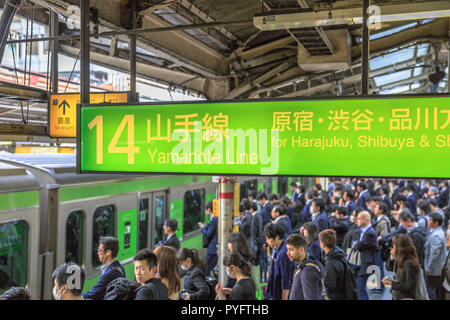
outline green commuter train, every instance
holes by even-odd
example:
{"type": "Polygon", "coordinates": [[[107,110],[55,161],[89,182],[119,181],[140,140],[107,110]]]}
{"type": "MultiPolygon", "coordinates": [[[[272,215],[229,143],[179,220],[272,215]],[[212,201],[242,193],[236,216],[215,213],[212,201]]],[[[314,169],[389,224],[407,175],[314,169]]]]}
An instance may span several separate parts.
{"type": "MultiPolygon", "coordinates": [[[[205,203],[216,198],[216,184],[212,182],[212,176],[179,175],[175,176],[163,175],[109,175],[91,174],[80,175],[75,173],[75,155],[13,155],[0,153],[0,294],[12,286],[29,287],[33,299],[51,299],[53,283],[51,275],[56,266],[68,261],[72,261],[82,266],[86,273],[85,291],[90,289],[100,277],[100,262],[97,257],[98,237],[109,235],[117,237],[120,245],[118,259],[124,265],[127,277],[134,280],[134,273],[132,259],[138,250],[154,245],[164,237],[162,229],[164,220],[170,217],[178,221],[177,235],[183,247],[202,249],[202,238],[198,223],[206,220],[204,210],[205,203]]],[[[289,183],[297,178],[237,177],[240,187],[240,198],[247,197],[249,190],[263,191],[283,195],[290,194],[289,183]]]]}

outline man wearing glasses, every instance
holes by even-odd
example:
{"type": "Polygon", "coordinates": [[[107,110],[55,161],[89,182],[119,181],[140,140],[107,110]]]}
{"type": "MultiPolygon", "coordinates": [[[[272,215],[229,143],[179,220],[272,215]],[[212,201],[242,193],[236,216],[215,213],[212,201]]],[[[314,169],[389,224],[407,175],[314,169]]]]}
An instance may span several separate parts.
{"type": "Polygon", "coordinates": [[[117,255],[119,250],[119,244],[117,239],[113,237],[101,237],[99,241],[98,253],[98,257],[102,264],[101,269],[102,272],[100,278],[97,282],[92,289],[82,294],[83,299],[99,300],[103,300],[105,295],[108,284],[117,278],[121,277],[125,277],[125,271],[123,267],[117,259],[117,255]]]}

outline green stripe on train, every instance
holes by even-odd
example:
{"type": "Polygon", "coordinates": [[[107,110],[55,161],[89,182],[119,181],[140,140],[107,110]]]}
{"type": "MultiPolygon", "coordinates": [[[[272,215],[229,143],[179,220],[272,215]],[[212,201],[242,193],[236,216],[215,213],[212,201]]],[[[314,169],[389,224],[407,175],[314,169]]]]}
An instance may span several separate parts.
{"type": "Polygon", "coordinates": [[[35,206],[39,205],[39,191],[34,191],[18,192],[12,193],[0,194],[0,211],[18,208],[28,207],[35,206]]]}
{"type": "Polygon", "coordinates": [[[81,199],[117,194],[147,190],[157,189],[161,189],[174,186],[193,183],[193,176],[172,176],[168,177],[121,182],[98,184],[85,186],[60,188],[60,202],[63,202],[81,199]]]}

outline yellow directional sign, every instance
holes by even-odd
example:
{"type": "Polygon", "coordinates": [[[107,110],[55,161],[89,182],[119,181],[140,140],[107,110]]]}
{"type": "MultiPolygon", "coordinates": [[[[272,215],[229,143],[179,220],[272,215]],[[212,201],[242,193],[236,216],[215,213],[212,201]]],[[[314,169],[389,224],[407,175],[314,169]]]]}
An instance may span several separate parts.
{"type": "MultiPolygon", "coordinates": [[[[49,136],[53,138],[75,138],[76,134],[77,114],[76,109],[81,100],[81,93],[65,93],[63,94],[50,94],[49,99],[48,125],[49,129],[49,136]]],[[[99,93],[90,93],[90,104],[109,103],[125,103],[129,102],[129,92],[99,92],[99,93]]]]}

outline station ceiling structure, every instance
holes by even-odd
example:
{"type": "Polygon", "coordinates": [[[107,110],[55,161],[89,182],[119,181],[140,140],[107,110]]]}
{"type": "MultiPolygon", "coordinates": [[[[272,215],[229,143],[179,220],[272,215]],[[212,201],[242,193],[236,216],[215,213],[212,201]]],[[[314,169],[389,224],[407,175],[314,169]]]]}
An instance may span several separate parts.
{"type": "MultiPolygon", "coordinates": [[[[346,95],[361,94],[361,87],[363,56],[362,0],[322,1],[312,0],[136,0],[136,72],[138,77],[163,83],[171,87],[194,92],[212,100],[258,98],[278,98],[325,95],[346,95]]],[[[429,76],[447,69],[450,44],[450,1],[371,0],[370,4],[378,7],[381,20],[375,30],[370,30],[369,94],[448,92],[448,76],[440,77],[434,86],[429,76]]],[[[122,72],[130,72],[130,36],[133,32],[132,12],[133,0],[91,0],[91,29],[90,62],[122,72]]],[[[58,34],[53,34],[58,40],[58,53],[74,57],[78,57],[81,46],[79,29],[69,29],[67,21],[80,21],[74,6],[80,6],[80,0],[33,0],[22,2],[15,14],[28,17],[32,5],[34,9],[34,20],[50,26],[52,12],[58,19],[58,34]]],[[[32,101],[32,108],[28,108],[28,125],[38,126],[40,136],[46,116],[46,91],[21,86],[1,83],[0,88],[0,124],[20,123],[23,118],[23,107],[18,106],[18,101],[32,101]]],[[[12,0],[0,0],[2,8],[12,0]]]]}

